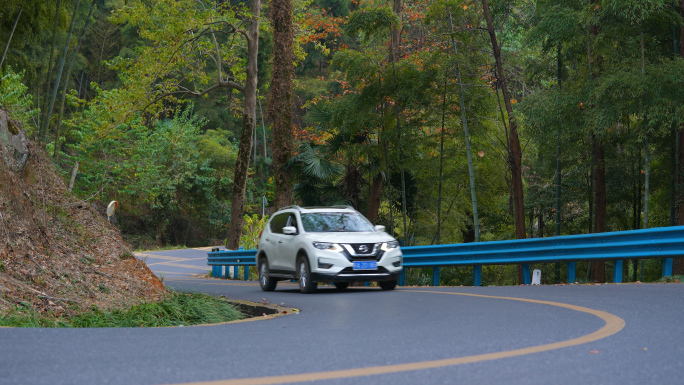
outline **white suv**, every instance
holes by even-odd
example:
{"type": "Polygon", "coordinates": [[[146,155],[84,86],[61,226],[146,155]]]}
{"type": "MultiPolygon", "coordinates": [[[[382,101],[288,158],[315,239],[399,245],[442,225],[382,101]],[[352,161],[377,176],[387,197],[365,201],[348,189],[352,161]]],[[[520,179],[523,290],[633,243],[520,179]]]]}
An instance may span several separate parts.
{"type": "Polygon", "coordinates": [[[277,211],[271,218],[260,236],[256,260],[259,273],[260,286],[265,292],[274,290],[279,280],[298,279],[301,293],[313,293],[317,288],[318,282],[333,282],[338,289],[346,289],[350,282],[367,281],[378,281],[381,288],[385,290],[391,290],[395,288],[402,269],[402,254],[397,241],[384,231],[385,226],[374,226],[360,213],[349,206],[315,207],[288,206],[277,211]]]}

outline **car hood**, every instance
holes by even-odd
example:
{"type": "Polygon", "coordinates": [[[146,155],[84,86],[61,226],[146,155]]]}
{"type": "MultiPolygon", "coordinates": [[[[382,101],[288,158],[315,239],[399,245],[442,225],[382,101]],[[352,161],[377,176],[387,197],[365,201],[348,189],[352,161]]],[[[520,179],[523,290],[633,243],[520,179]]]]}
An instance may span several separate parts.
{"type": "Polygon", "coordinates": [[[396,241],[394,238],[385,232],[313,232],[311,233],[307,233],[307,237],[312,241],[319,242],[342,243],[375,243],[396,241]]]}

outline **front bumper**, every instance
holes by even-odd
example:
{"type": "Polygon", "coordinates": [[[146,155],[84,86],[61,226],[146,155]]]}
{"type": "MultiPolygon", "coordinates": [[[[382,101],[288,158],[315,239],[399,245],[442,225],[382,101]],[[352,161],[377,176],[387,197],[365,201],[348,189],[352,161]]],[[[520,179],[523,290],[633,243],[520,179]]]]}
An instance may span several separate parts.
{"type": "Polygon", "coordinates": [[[350,269],[345,269],[336,274],[322,273],[312,273],[312,279],[317,282],[354,282],[377,281],[387,281],[398,280],[401,273],[401,269],[395,272],[390,272],[383,268],[379,268],[377,271],[373,270],[368,270],[354,271],[350,269]]]}
{"type": "Polygon", "coordinates": [[[379,254],[377,257],[351,257],[347,254],[327,251],[317,252],[311,263],[312,270],[311,272],[313,280],[319,282],[354,282],[377,281],[387,281],[398,280],[403,269],[403,256],[399,248],[379,254]],[[353,270],[353,261],[368,261],[371,260],[377,260],[377,270],[353,270]]]}

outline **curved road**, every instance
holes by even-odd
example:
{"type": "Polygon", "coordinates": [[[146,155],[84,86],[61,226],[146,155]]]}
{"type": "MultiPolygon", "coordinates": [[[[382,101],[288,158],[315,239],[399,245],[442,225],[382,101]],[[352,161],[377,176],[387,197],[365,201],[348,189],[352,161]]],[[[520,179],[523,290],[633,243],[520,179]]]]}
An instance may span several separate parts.
{"type": "Polygon", "coordinates": [[[487,287],[411,287],[388,292],[373,288],[351,288],[343,293],[324,286],[315,295],[300,295],[295,284],[281,282],[275,292],[263,293],[256,282],[196,278],[191,274],[206,273],[206,249],[145,253],[147,265],[163,276],[167,285],[183,290],[200,291],[235,299],[269,303],[299,309],[299,313],[250,322],[180,328],[68,329],[0,329],[0,384],[273,384],[277,383],[348,384],[682,384],[684,369],[684,284],[647,284],[487,287]]]}

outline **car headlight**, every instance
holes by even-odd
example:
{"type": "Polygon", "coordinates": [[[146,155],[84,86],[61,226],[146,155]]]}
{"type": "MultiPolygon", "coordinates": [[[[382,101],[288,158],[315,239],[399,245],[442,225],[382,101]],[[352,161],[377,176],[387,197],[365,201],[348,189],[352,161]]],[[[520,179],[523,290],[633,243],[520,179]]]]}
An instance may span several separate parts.
{"type": "Polygon", "coordinates": [[[340,245],[336,244],[337,243],[317,242],[313,242],[313,246],[318,249],[323,250],[338,252],[342,252],[343,250],[340,245]]]}
{"type": "Polygon", "coordinates": [[[399,242],[397,241],[393,241],[391,242],[387,242],[382,244],[381,249],[382,250],[386,252],[397,248],[399,247],[399,242]]]}

